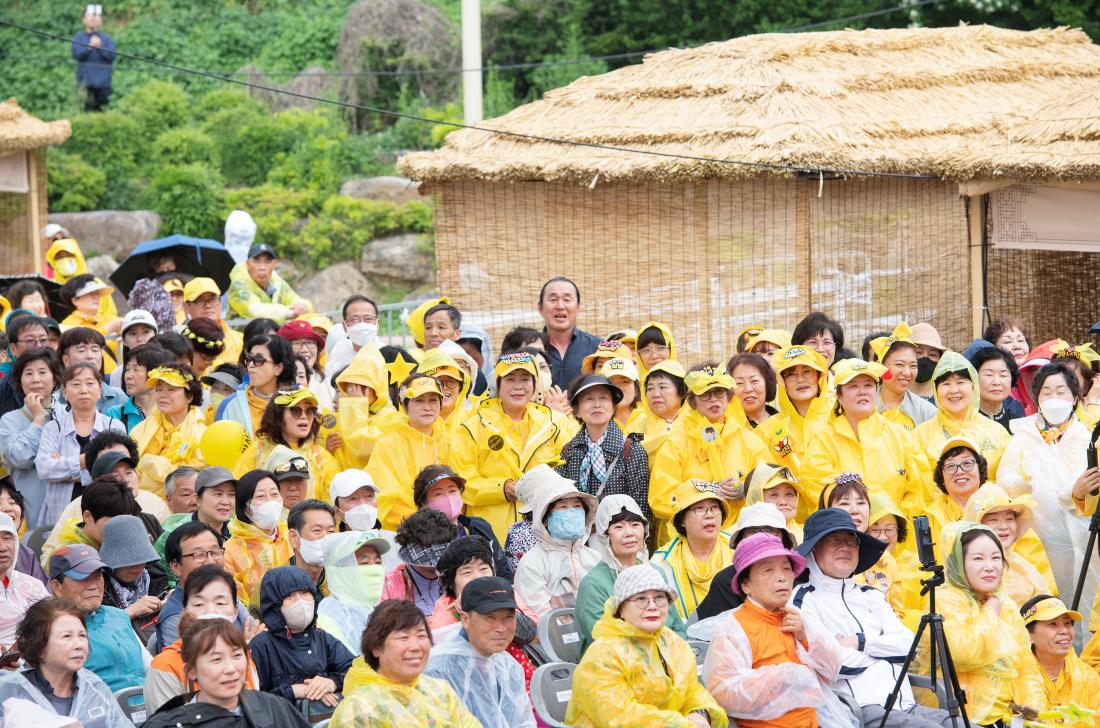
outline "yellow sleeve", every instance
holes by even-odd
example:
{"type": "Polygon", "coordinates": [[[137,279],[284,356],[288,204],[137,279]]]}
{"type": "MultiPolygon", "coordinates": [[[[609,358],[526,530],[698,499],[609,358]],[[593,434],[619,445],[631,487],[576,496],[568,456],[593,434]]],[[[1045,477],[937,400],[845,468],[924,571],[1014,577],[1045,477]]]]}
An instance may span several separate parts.
{"type": "Polygon", "coordinates": [[[450,464],[460,476],[467,480],[462,498],[466,504],[474,507],[500,505],[508,502],[504,494],[504,485],[512,476],[497,474],[482,473],[479,464],[480,457],[479,447],[475,436],[471,429],[471,425],[467,424],[460,427],[451,444],[449,455],[450,464]]]}
{"type": "Polygon", "coordinates": [[[372,453],[367,469],[380,490],[378,499],[379,517],[384,529],[395,530],[398,524],[416,510],[412,497],[413,481],[416,475],[412,470],[412,463],[408,457],[408,450],[401,436],[389,435],[382,439],[372,453]]]}
{"type": "MultiPolygon", "coordinates": [[[[1005,627],[1001,620],[985,609],[972,604],[968,598],[949,589],[940,589],[938,595],[939,599],[938,610],[944,616],[945,632],[956,669],[960,672],[976,672],[987,666],[1003,655],[1013,653],[1017,639],[1005,627]]],[[[1010,601],[1001,600],[1001,611],[1014,608],[1010,601]]]]}
{"type": "Polygon", "coordinates": [[[672,504],[674,492],[684,479],[683,468],[681,463],[683,444],[681,439],[670,436],[658,450],[652,462],[649,495],[650,507],[656,517],[664,521],[670,521],[675,514],[672,504]]]}
{"type": "Polygon", "coordinates": [[[816,510],[823,487],[823,481],[841,470],[834,449],[827,432],[823,430],[814,436],[807,448],[801,462],[801,469],[800,478],[804,492],[816,510]]]}
{"type": "Polygon", "coordinates": [[[631,673],[638,669],[639,665],[626,665],[615,651],[597,642],[590,647],[574,673],[573,689],[566,716],[566,722],[575,725],[580,717],[587,717],[590,721],[599,716],[602,724],[610,728],[642,726],[691,727],[690,721],[679,712],[659,709],[655,706],[639,702],[628,680],[631,673]]]}

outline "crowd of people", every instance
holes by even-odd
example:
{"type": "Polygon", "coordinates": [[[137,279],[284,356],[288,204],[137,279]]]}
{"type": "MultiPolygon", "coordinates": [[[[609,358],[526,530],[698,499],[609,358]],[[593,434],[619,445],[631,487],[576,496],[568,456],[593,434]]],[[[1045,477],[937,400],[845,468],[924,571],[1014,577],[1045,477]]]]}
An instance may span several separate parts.
{"type": "MultiPolygon", "coordinates": [[[[1087,454],[1100,414],[1100,358],[1089,345],[1032,341],[1018,319],[996,320],[979,340],[945,342],[931,323],[899,323],[852,346],[842,322],[810,312],[790,332],[762,325],[743,329],[727,361],[687,361],[671,328],[655,321],[597,336],[577,328],[582,292],[566,277],[546,281],[536,302],[545,327],[512,329],[497,348],[446,296],[423,302],[405,320],[414,348],[386,344],[375,302],[356,293],[331,317],[315,311],[278,273],[275,250],[248,239],[225,292],[212,278],[183,275],[170,255],[152,260],[120,317],[111,286],[89,273],[78,244],[62,229],[49,229],[48,268],[72,314],[55,321],[46,288],[29,278],[5,290],[0,372],[0,648],[0,714],[13,725],[65,715],[87,727],[131,725],[112,693],[142,687],[150,726],[304,725],[331,713],[330,726],[451,725],[519,728],[544,724],[530,696],[535,669],[547,660],[538,627],[555,609],[572,609],[581,647],[564,721],[570,725],[789,728],[879,725],[927,604],[911,517],[925,514],[946,580],[938,595],[945,631],[973,725],[1007,725],[1017,711],[1058,724],[1100,725],[1100,638],[1100,558],[1091,559],[1083,584],[1085,614],[1066,607],[1082,570],[1100,479],[1087,454]],[[225,460],[225,433],[239,433],[240,446],[225,460]],[[710,644],[701,663],[687,640],[710,644]],[[32,549],[20,540],[28,533],[42,534],[32,549]]],[[[955,726],[931,695],[904,681],[886,726],[955,726]]],[[[928,643],[917,645],[914,674],[928,670],[928,643]]]]}

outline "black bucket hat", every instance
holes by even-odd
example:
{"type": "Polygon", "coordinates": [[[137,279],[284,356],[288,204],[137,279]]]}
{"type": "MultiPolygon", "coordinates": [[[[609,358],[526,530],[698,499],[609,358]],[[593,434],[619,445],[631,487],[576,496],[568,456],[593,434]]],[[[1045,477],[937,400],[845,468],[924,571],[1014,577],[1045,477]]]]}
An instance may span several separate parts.
{"type": "Polygon", "coordinates": [[[578,397],[582,392],[595,387],[604,387],[608,389],[612,398],[613,406],[618,406],[621,402],[623,398],[623,392],[606,378],[599,375],[587,375],[574,384],[573,388],[569,395],[571,404],[575,405],[578,397]]]}
{"type": "Polygon", "coordinates": [[[804,540],[795,550],[804,557],[810,557],[817,543],[827,535],[840,531],[848,531],[856,534],[859,544],[857,567],[852,576],[865,572],[877,563],[888,546],[887,543],[857,530],[849,513],[839,508],[826,508],[811,514],[804,524],[804,540]]]}

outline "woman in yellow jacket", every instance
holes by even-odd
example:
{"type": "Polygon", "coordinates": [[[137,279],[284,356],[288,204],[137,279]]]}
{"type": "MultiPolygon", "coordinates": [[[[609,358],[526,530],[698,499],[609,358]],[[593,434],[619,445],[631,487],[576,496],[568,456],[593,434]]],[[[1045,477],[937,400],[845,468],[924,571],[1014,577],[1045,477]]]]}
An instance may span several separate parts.
{"type": "MultiPolygon", "coordinates": [[[[59,284],[63,284],[75,276],[88,273],[87,264],[77,241],[70,238],[57,240],[47,249],[45,256],[54,273],[54,278],[59,284]]],[[[99,299],[99,315],[102,320],[107,321],[118,319],[117,309],[111,296],[104,296],[99,299]]]]}
{"type": "Polygon", "coordinates": [[[206,466],[199,449],[199,443],[206,426],[205,414],[202,409],[203,388],[190,369],[179,364],[172,363],[160,366],[147,373],[146,386],[153,390],[155,405],[141,422],[130,433],[137,444],[139,456],[136,470],[140,477],[140,487],[163,498],[165,494],[165,479],[175,469],[182,466],[201,468],[206,466]]]}
{"type": "Polygon", "coordinates": [[[911,629],[915,630],[922,614],[926,611],[927,599],[920,594],[921,588],[920,580],[925,576],[920,570],[915,550],[908,547],[908,520],[901,510],[885,493],[879,492],[870,496],[870,527],[866,530],[868,534],[889,544],[884,556],[892,557],[894,564],[893,578],[885,595],[898,617],[911,629]]]}
{"type": "Polygon", "coordinates": [[[648,371],[662,361],[677,359],[677,355],[675,341],[671,331],[666,325],[655,322],[648,322],[639,329],[636,347],[636,355],[640,377],[644,381],[648,371]]]}
{"type": "Polygon", "coordinates": [[[780,439],[771,444],[778,456],[786,458],[788,464],[797,475],[802,458],[813,435],[827,424],[836,399],[828,387],[828,368],[824,358],[812,348],[801,346],[793,346],[773,352],[772,362],[776,369],[778,387],[776,399],[779,413],[774,419],[780,420],[788,436],[786,440],[780,439]]]}
{"type": "Polygon", "coordinates": [[[584,375],[589,374],[599,374],[602,367],[609,360],[618,358],[628,360],[634,364],[634,354],[622,341],[614,340],[606,340],[599,343],[595,352],[585,357],[582,361],[580,373],[584,375]]]}
{"type": "Polygon", "coordinates": [[[906,514],[918,512],[931,495],[930,488],[920,480],[918,460],[912,435],[899,426],[886,420],[878,411],[878,385],[887,370],[883,365],[856,359],[844,359],[833,365],[837,401],[832,415],[824,427],[813,435],[802,459],[799,476],[809,498],[818,500],[825,481],[836,473],[847,472],[858,473],[875,488],[882,488],[906,514]]]}
{"type": "Polygon", "coordinates": [[[417,367],[416,373],[437,379],[442,391],[442,402],[440,410],[440,418],[448,437],[454,437],[463,421],[473,414],[475,408],[468,397],[472,384],[469,376],[463,372],[456,359],[444,351],[440,346],[426,352],[417,367]]]}
{"type": "Polygon", "coordinates": [[[689,410],[683,406],[688,391],[685,383],[686,371],[680,363],[674,360],[666,360],[657,364],[647,371],[643,382],[644,396],[640,413],[627,430],[627,434],[638,433],[643,434],[643,442],[651,461],[657,451],[671,433],[678,418],[689,410]]]}
{"type": "Polygon", "coordinates": [[[1020,608],[1031,643],[1032,670],[1042,679],[1044,703],[1035,707],[1041,711],[1068,707],[1071,703],[1082,708],[1096,710],[1091,717],[1076,724],[1082,726],[1100,726],[1100,675],[1091,666],[1078,657],[1073,646],[1075,623],[1083,619],[1079,613],[1071,610],[1058,598],[1042,593],[1023,604],[1020,608]]]}
{"type": "Polygon", "coordinates": [[[414,373],[403,382],[399,391],[400,401],[403,411],[400,422],[379,441],[372,454],[367,470],[379,489],[378,514],[383,529],[395,530],[402,520],[418,510],[413,497],[413,482],[422,469],[430,465],[448,464],[448,439],[440,412],[443,393],[439,380],[433,377],[414,373]]]}
{"type": "Polygon", "coordinates": [[[61,300],[73,306],[73,311],[60,322],[62,331],[77,327],[86,327],[96,329],[105,336],[121,333],[121,320],[116,316],[111,316],[103,312],[101,302],[103,298],[109,298],[114,290],[93,275],[85,273],[75,276],[65,283],[60,292],[61,300]]]}
{"type": "Polygon", "coordinates": [[[788,529],[796,536],[797,542],[801,542],[803,534],[802,523],[817,507],[805,497],[800,483],[790,468],[769,463],[760,463],[746,476],[746,505],[764,502],[772,503],[783,515],[788,529]]]}
{"type": "Polygon", "coordinates": [[[948,350],[944,352],[933,373],[934,394],[938,410],[936,417],[917,426],[914,433],[924,476],[929,480],[945,442],[954,437],[966,438],[976,445],[988,464],[988,478],[996,480],[997,467],[1003,452],[1011,437],[1005,428],[979,412],[978,379],[977,372],[967,359],[956,352],[948,350]]]}
{"type": "MultiPolygon", "coordinates": [[[[1003,589],[1004,553],[1000,540],[992,530],[979,524],[964,521],[951,524],[943,531],[941,542],[947,583],[937,591],[938,609],[944,620],[944,630],[961,686],[966,691],[968,716],[973,726],[1011,720],[1010,702],[1037,709],[1042,703],[1043,694],[1040,680],[1034,669],[1029,647],[1030,641],[1017,605],[1006,596],[1003,589]]],[[[926,668],[928,655],[926,641],[922,646],[918,669],[926,668]]]]}
{"type": "Polygon", "coordinates": [[[664,624],[675,595],[659,572],[650,565],[642,564],[624,569],[615,580],[614,593],[606,602],[603,615],[593,629],[594,642],[586,651],[574,674],[574,688],[565,718],[569,725],[588,728],[610,728],[614,726],[680,726],[684,728],[721,728],[729,724],[726,714],[699,681],[695,654],[687,643],[664,624]]]}
{"type": "Polygon", "coordinates": [[[769,460],[764,442],[751,430],[739,421],[740,405],[731,406],[735,384],[732,378],[712,363],[693,368],[686,376],[689,411],[680,417],[673,431],[657,453],[651,468],[650,504],[655,516],[665,522],[670,521],[679,509],[673,496],[683,483],[692,480],[717,483],[719,496],[725,501],[725,525],[733,524],[744,502],[744,477],[760,462],[769,460]]]}
{"type": "Polygon", "coordinates": [[[335,453],[342,469],[365,468],[376,444],[399,420],[399,415],[389,398],[389,376],[384,358],[376,345],[372,343],[364,346],[357,352],[349,365],[335,379],[338,391],[335,417],[340,440],[335,453]]]}
{"type": "Polygon", "coordinates": [[[326,449],[318,436],[321,417],[317,397],[307,388],[279,391],[265,409],[254,445],[254,462],[258,465],[266,460],[274,446],[283,445],[309,461],[310,475],[309,497],[330,502],[329,487],[333,477],[341,470],[339,463],[326,449]]]}
{"type": "Polygon", "coordinates": [[[287,534],[287,525],[281,518],[283,503],[275,477],[271,472],[253,469],[237,480],[235,517],[228,522],[230,538],[226,540],[223,567],[233,577],[237,587],[238,598],[251,609],[258,611],[260,596],[260,585],[263,575],[271,569],[288,563],[293,553],[287,534]]]}
{"type": "Polygon", "coordinates": [[[916,346],[910,338],[912,332],[907,323],[903,322],[896,326],[890,336],[874,338],[869,344],[876,360],[888,368],[891,374],[883,383],[880,393],[880,410],[884,417],[911,432],[919,425],[935,417],[936,407],[923,398],[915,395],[910,388],[916,378],[918,353],[916,346]]]}
{"type": "Polygon", "coordinates": [[[467,482],[462,498],[466,504],[466,514],[488,520],[501,543],[505,540],[509,526],[518,520],[515,482],[525,473],[538,464],[557,465],[562,449],[572,437],[565,429],[565,418],[533,402],[538,372],[533,355],[525,351],[502,355],[496,365],[497,396],[484,400],[473,415],[462,425],[450,446],[449,463],[467,482]]]}

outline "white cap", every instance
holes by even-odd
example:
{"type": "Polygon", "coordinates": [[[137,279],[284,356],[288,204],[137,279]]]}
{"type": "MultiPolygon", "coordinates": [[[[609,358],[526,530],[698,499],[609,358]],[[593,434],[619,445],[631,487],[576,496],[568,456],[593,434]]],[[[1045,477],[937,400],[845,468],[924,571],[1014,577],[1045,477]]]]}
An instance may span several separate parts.
{"type": "Polygon", "coordinates": [[[159,330],[157,324],[151,313],[145,310],[139,309],[133,309],[124,316],[121,327],[121,333],[125,333],[130,327],[140,324],[146,325],[152,328],[155,332],[159,330]]]}
{"type": "Polygon", "coordinates": [[[49,223],[43,228],[42,235],[43,238],[51,238],[60,233],[64,233],[68,238],[69,234],[68,231],[57,223],[49,223]]]}
{"type": "Polygon", "coordinates": [[[73,298],[75,298],[105,290],[112,293],[114,289],[107,285],[98,279],[94,279],[87,282],[73,293],[73,298]]]}
{"type": "Polygon", "coordinates": [[[353,468],[342,471],[333,477],[329,488],[331,498],[348,497],[360,488],[365,486],[370,488],[376,493],[380,492],[369,473],[363,470],[353,468]]]}
{"type": "Polygon", "coordinates": [[[18,542],[19,537],[17,527],[12,518],[8,514],[0,512],[0,532],[8,532],[12,534],[18,542]]]}

